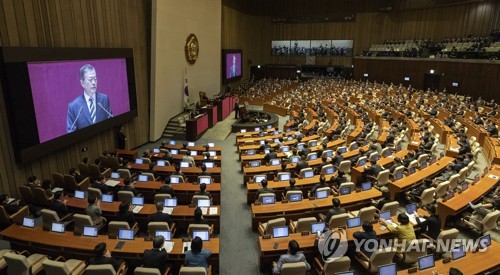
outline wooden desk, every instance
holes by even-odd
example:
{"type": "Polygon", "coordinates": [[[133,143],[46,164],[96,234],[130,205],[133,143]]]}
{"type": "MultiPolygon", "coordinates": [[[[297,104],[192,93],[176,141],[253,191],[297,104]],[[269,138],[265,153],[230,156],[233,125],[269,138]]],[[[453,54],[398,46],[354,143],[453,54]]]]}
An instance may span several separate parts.
{"type": "MultiPolygon", "coordinates": [[[[408,150],[404,149],[403,151],[397,152],[390,156],[389,157],[381,158],[377,163],[386,169],[390,168],[388,166],[392,165],[393,162],[395,157],[401,158],[401,159],[408,154],[408,150]]],[[[352,168],[351,169],[351,182],[352,182],[356,183],[359,176],[363,173],[365,169],[364,166],[357,166],[352,168]]]]}
{"type": "MultiPolygon", "coordinates": [[[[186,205],[190,204],[195,191],[201,190],[199,184],[188,183],[171,184],[169,185],[174,189],[178,204],[186,205]]],[[[136,182],[135,187],[143,196],[146,202],[153,203],[155,194],[157,194],[157,192],[163,184],[163,182],[149,181],[147,182],[136,182]]],[[[212,199],[213,204],[220,205],[220,201],[221,183],[212,183],[207,186],[206,191],[210,192],[212,199]]]]}
{"type": "Polygon", "coordinates": [[[435,163],[422,170],[416,171],[413,175],[406,176],[399,180],[393,182],[389,182],[388,187],[389,191],[391,195],[391,199],[394,200],[397,193],[403,192],[404,190],[408,189],[421,182],[426,178],[430,177],[439,173],[446,168],[449,163],[454,160],[454,158],[446,156],[439,160],[435,163]]]}
{"type": "MultiPolygon", "coordinates": [[[[143,262],[143,254],[145,249],[152,249],[152,241],[144,241],[144,238],[137,238],[131,241],[125,241],[125,245],[119,250],[115,249],[116,245],[121,240],[115,239],[110,239],[105,235],[99,235],[96,237],[74,236],[73,232],[55,233],[48,231],[43,231],[41,227],[29,228],[17,225],[12,225],[1,232],[2,239],[10,241],[12,248],[16,250],[22,250],[26,249],[33,253],[41,253],[56,257],[61,255],[68,259],[78,259],[88,261],[89,258],[93,256],[93,249],[98,243],[105,242],[114,257],[124,259],[132,266],[140,266],[143,262]]],[[[182,248],[182,239],[173,239],[174,244],[173,249],[169,254],[169,260],[174,264],[176,270],[184,263],[184,254],[182,248]]],[[[203,242],[203,248],[212,250],[212,255],[209,260],[210,264],[218,270],[219,256],[219,248],[220,244],[218,238],[211,238],[210,241],[203,242]]]]}
{"type": "MultiPolygon", "coordinates": [[[[303,193],[303,197],[306,198],[308,193],[314,184],[318,184],[320,180],[320,175],[315,175],[314,177],[305,179],[301,179],[295,178],[296,182],[295,186],[300,188],[303,193]]],[[[289,181],[273,181],[269,180],[268,183],[268,187],[274,189],[277,199],[280,199],[281,197],[279,193],[284,192],[285,188],[289,186],[289,181]]],[[[260,184],[256,183],[247,183],[247,203],[254,203],[257,190],[261,188],[260,184]]],[[[330,175],[325,178],[329,181],[330,175]]]]}
{"type": "Polygon", "coordinates": [[[453,134],[449,134],[447,138],[447,142],[445,145],[446,156],[453,157],[455,158],[458,157],[460,146],[457,139],[453,134]]]}
{"type": "MultiPolygon", "coordinates": [[[[189,179],[190,182],[193,182],[197,180],[198,175],[202,172],[200,167],[189,167],[187,168],[181,168],[180,171],[186,175],[189,179]]],[[[160,175],[169,175],[175,172],[175,167],[173,166],[162,166],[164,167],[155,166],[153,170],[159,174],[160,175]]],[[[207,172],[211,173],[216,182],[221,182],[221,167],[215,167],[213,168],[207,168],[207,172]]],[[[146,170],[150,169],[149,168],[149,167],[145,169],[146,170]]]]}
{"type": "MultiPolygon", "coordinates": [[[[206,147],[203,145],[196,145],[194,146],[187,146],[186,148],[192,151],[206,151],[206,147]]],[[[170,145],[168,144],[162,148],[169,149],[175,149],[179,150],[183,149],[183,144],[170,145]]],[[[218,156],[219,154],[220,156],[222,149],[222,147],[217,145],[215,147],[209,148],[209,151],[216,151],[218,156]]]]}
{"type": "Polygon", "coordinates": [[[484,144],[483,151],[490,163],[500,165],[500,144],[499,140],[500,139],[487,137],[488,138],[485,138],[484,144]]]}
{"type": "Polygon", "coordinates": [[[127,159],[134,159],[138,157],[138,152],[134,150],[117,149],[117,156],[120,156],[127,159]]]}
{"type": "Polygon", "coordinates": [[[455,197],[445,202],[439,202],[437,209],[441,222],[441,227],[444,228],[445,223],[448,217],[457,215],[464,210],[469,207],[468,204],[470,202],[474,202],[480,199],[488,192],[495,187],[500,180],[500,170],[492,169],[485,177],[481,178],[479,182],[474,185],[469,184],[468,189],[461,193],[455,193],[455,197]],[[497,179],[492,178],[491,176],[496,176],[497,179]]]}

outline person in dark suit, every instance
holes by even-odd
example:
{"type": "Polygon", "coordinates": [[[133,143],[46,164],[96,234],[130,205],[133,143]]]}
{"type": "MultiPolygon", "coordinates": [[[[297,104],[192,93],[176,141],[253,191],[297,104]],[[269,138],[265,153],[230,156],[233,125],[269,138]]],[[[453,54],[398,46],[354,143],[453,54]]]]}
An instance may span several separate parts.
{"type": "Polygon", "coordinates": [[[285,195],[286,193],[286,192],[291,191],[300,190],[300,188],[295,186],[296,181],[294,180],[296,179],[292,178],[289,181],[289,186],[287,187],[285,187],[285,195]]]}
{"type": "Polygon", "coordinates": [[[160,201],[156,202],[156,208],[157,212],[150,215],[149,218],[150,222],[166,222],[170,225],[172,224],[172,220],[169,214],[167,213],[163,213],[164,203],[160,201]]]}
{"type": "Polygon", "coordinates": [[[424,216],[425,220],[422,221],[418,215],[418,213],[416,213],[416,219],[419,229],[420,227],[419,233],[421,234],[425,234],[432,238],[433,239],[437,239],[438,236],[440,232],[441,226],[441,222],[438,216],[437,217],[437,212],[435,206],[431,204],[426,207],[428,212],[432,215],[428,216],[424,216]]]}
{"type": "Polygon", "coordinates": [[[59,218],[61,218],[69,214],[69,210],[65,203],[62,200],[62,192],[57,192],[54,194],[54,198],[50,205],[50,209],[54,211],[58,214],[59,218]]]}
{"type": "Polygon", "coordinates": [[[109,191],[109,187],[105,184],[106,180],[104,176],[102,175],[100,175],[96,181],[92,182],[91,187],[94,188],[98,189],[104,194],[108,193],[109,191]]]}
{"type": "Polygon", "coordinates": [[[238,118],[239,114],[239,99],[237,99],[234,106],[235,115],[235,119],[238,119],[239,117],[238,118]]]}
{"type": "Polygon", "coordinates": [[[130,204],[127,202],[121,202],[120,206],[119,207],[119,211],[117,215],[115,216],[113,220],[116,221],[123,221],[128,223],[130,227],[131,228],[135,226],[136,222],[135,218],[132,212],[131,210],[130,212],[130,204]]]}
{"type": "Polygon", "coordinates": [[[211,173],[206,171],[207,169],[206,165],[202,164],[201,168],[202,172],[198,175],[203,176],[210,176],[211,178],[212,174],[211,173]]]}
{"type": "Polygon", "coordinates": [[[124,133],[124,127],[125,126],[121,125],[118,130],[117,135],[117,148],[120,149],[125,149],[125,146],[127,138],[125,134],[124,133]]]}
{"type": "Polygon", "coordinates": [[[165,178],[163,181],[164,184],[159,188],[158,193],[161,194],[170,194],[170,195],[172,198],[175,197],[175,191],[170,185],[170,177],[165,177],[165,178]]]}
{"type": "Polygon", "coordinates": [[[200,189],[199,191],[195,191],[194,194],[194,195],[198,195],[207,196],[210,198],[211,198],[211,194],[207,191],[206,190],[206,185],[205,183],[201,183],[200,185],[200,189]]]}
{"type": "Polygon", "coordinates": [[[390,192],[387,190],[383,190],[382,193],[382,198],[377,200],[372,200],[372,204],[379,210],[381,210],[384,205],[385,204],[392,201],[390,198],[390,192]]]}
{"type": "Polygon", "coordinates": [[[369,163],[372,165],[366,168],[365,169],[365,173],[369,176],[376,178],[381,171],[383,171],[383,167],[376,163],[378,162],[373,159],[369,161],[371,162],[369,163]]]}
{"type": "Polygon", "coordinates": [[[167,252],[163,246],[165,241],[163,236],[156,236],[153,240],[153,249],[146,249],[144,252],[144,267],[149,268],[155,268],[160,270],[160,274],[164,274],[165,271],[169,263],[167,252]]]}
{"type": "Polygon", "coordinates": [[[4,208],[6,212],[10,215],[11,215],[17,212],[22,208],[19,204],[19,200],[14,201],[10,203],[8,203],[8,197],[6,194],[2,194],[1,196],[0,194],[0,203],[4,208]]]}
{"type": "Polygon", "coordinates": [[[364,243],[361,247],[361,252],[368,257],[368,259],[364,259],[366,258],[359,252],[355,252],[358,257],[363,259],[368,260],[372,254],[372,251],[375,251],[378,247],[378,240],[376,232],[373,229],[373,225],[365,220],[362,225],[363,231],[360,231],[353,233],[353,237],[360,243],[364,243]],[[375,240],[373,241],[368,241],[370,240],[375,240]]]}
{"type": "Polygon", "coordinates": [[[209,221],[203,217],[203,213],[201,209],[202,208],[197,207],[194,212],[194,217],[190,220],[190,224],[209,224],[209,221]]]}
{"type": "Polygon", "coordinates": [[[124,179],[124,186],[121,187],[119,191],[129,191],[133,192],[134,196],[138,196],[138,192],[131,184],[131,179],[127,177],[127,178],[124,179]]]}
{"type": "Polygon", "coordinates": [[[329,187],[327,183],[326,184],[326,179],[324,175],[321,175],[320,178],[320,182],[312,187],[310,191],[309,196],[315,196],[316,191],[318,188],[329,187]]]}
{"type": "Polygon", "coordinates": [[[98,265],[111,264],[115,270],[115,271],[119,268],[123,261],[119,260],[117,260],[111,256],[111,251],[107,250],[106,243],[102,242],[102,243],[97,244],[94,249],[94,257],[90,258],[89,263],[91,265],[98,265]]]}
{"type": "Polygon", "coordinates": [[[340,201],[338,198],[334,198],[333,197],[332,202],[333,207],[329,209],[327,214],[326,217],[322,214],[320,214],[320,218],[323,217],[325,218],[323,220],[328,224],[332,216],[346,213],[346,211],[345,209],[340,207],[340,201]]]}
{"type": "Polygon", "coordinates": [[[297,163],[295,169],[296,176],[297,175],[299,175],[301,170],[305,168],[308,168],[309,166],[308,162],[306,160],[306,155],[302,153],[301,158],[297,163]]]}
{"type": "Polygon", "coordinates": [[[84,94],[80,95],[70,102],[68,106],[67,123],[66,128],[68,133],[70,133],[102,121],[107,119],[113,117],[112,111],[110,105],[108,95],[98,92],[97,91],[97,80],[95,68],[91,64],[86,64],[80,68],[80,82],[84,90],[84,94]]]}
{"type": "Polygon", "coordinates": [[[271,159],[275,159],[279,157],[278,156],[274,149],[275,148],[270,148],[269,151],[269,153],[265,155],[264,160],[265,162],[269,164],[269,163],[271,159]]]}

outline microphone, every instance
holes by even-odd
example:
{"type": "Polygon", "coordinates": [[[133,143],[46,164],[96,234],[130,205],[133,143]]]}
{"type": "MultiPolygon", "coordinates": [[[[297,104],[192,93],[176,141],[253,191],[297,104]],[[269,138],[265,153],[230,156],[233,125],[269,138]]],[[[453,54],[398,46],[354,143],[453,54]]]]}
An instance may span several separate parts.
{"type": "Polygon", "coordinates": [[[108,118],[113,117],[114,117],[113,114],[112,114],[107,110],[103,107],[103,106],[100,102],[98,103],[97,103],[99,107],[105,111],[108,115],[108,118]]]}
{"type": "Polygon", "coordinates": [[[83,108],[82,106],[79,110],[78,114],[77,115],[70,128],[69,132],[72,132],[73,130],[74,125],[75,127],[76,122],[81,114],[83,110],[83,108]]]}

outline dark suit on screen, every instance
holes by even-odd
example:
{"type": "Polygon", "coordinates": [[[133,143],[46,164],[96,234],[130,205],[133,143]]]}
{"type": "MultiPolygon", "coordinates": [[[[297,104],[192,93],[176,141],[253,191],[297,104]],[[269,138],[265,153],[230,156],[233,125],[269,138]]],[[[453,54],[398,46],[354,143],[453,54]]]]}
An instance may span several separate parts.
{"type": "MultiPolygon", "coordinates": [[[[68,107],[67,122],[67,132],[70,133],[80,129],[84,128],[93,124],[91,118],[89,108],[83,93],[69,103],[68,107]],[[81,114],[78,116],[79,112],[81,114]]],[[[95,111],[96,115],[95,124],[111,117],[106,111],[112,114],[108,96],[102,93],[96,92],[95,95],[95,111]]]]}

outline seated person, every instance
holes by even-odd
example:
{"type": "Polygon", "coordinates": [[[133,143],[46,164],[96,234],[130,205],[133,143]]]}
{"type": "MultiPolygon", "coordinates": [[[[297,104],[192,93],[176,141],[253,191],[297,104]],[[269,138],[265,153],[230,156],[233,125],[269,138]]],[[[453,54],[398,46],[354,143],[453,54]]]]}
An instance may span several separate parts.
{"type": "Polygon", "coordinates": [[[364,156],[365,152],[363,148],[360,148],[359,151],[359,153],[350,159],[351,161],[351,166],[355,167],[357,165],[358,159],[364,156]]]}
{"type": "Polygon", "coordinates": [[[163,181],[163,185],[159,188],[158,193],[159,194],[170,194],[170,195],[173,199],[175,196],[175,191],[170,185],[170,177],[168,176],[166,177],[165,177],[163,181]]]}
{"type": "Polygon", "coordinates": [[[4,208],[9,216],[10,215],[17,213],[22,208],[19,203],[19,200],[15,200],[10,203],[8,203],[8,197],[6,194],[2,194],[1,196],[0,194],[0,203],[4,208]]]}
{"type": "Polygon", "coordinates": [[[419,213],[415,213],[416,220],[419,228],[418,233],[421,234],[425,234],[435,240],[436,240],[441,230],[441,222],[437,214],[437,213],[436,209],[434,205],[431,204],[426,207],[427,211],[432,215],[428,216],[424,216],[425,220],[421,220],[421,219],[418,214],[419,213]]]}
{"type": "Polygon", "coordinates": [[[159,201],[155,204],[157,212],[150,215],[149,217],[149,221],[152,222],[166,222],[170,225],[172,224],[172,220],[169,214],[167,213],[163,213],[164,203],[161,201],[159,201]]]}
{"type": "Polygon", "coordinates": [[[270,148],[268,153],[265,155],[264,160],[268,165],[271,159],[275,159],[279,157],[278,156],[274,149],[275,148],[270,148]]]}
{"type": "Polygon", "coordinates": [[[96,160],[95,158],[94,164],[98,166],[99,167],[99,171],[102,173],[107,169],[102,165],[102,161],[101,158],[97,158],[96,160]]]}
{"type": "Polygon", "coordinates": [[[88,205],[86,209],[86,214],[90,216],[95,225],[102,224],[100,223],[105,223],[107,220],[103,217],[102,216],[102,211],[100,207],[100,201],[94,196],[89,196],[88,199],[88,205]]]}
{"type": "Polygon", "coordinates": [[[401,240],[408,240],[410,241],[416,239],[416,237],[413,226],[410,223],[409,217],[404,213],[399,213],[397,219],[399,224],[400,225],[396,227],[391,224],[393,223],[387,223],[385,220],[381,219],[381,223],[382,223],[387,226],[387,229],[394,234],[395,238],[401,240]]]}
{"type": "Polygon", "coordinates": [[[340,207],[340,200],[337,198],[332,198],[332,203],[333,207],[329,209],[327,215],[319,214],[320,218],[321,218],[328,224],[332,216],[346,213],[346,211],[345,209],[340,207]]]}
{"type": "Polygon", "coordinates": [[[330,185],[335,188],[338,189],[341,184],[347,182],[348,182],[348,180],[343,171],[338,171],[336,177],[332,176],[330,179],[330,185]]]}
{"type": "Polygon", "coordinates": [[[133,185],[131,178],[128,177],[124,179],[124,186],[123,186],[118,190],[121,191],[131,191],[136,198],[139,194],[138,192],[133,185]]]}
{"type": "Polygon", "coordinates": [[[106,243],[102,242],[102,243],[97,244],[94,249],[94,257],[90,258],[89,261],[89,265],[98,265],[111,264],[115,270],[115,272],[119,268],[123,261],[116,260],[116,259],[111,256],[111,251],[107,250],[106,243]]]}
{"type": "Polygon", "coordinates": [[[361,251],[363,254],[357,251],[356,254],[357,257],[368,261],[371,256],[373,251],[375,251],[378,247],[378,240],[377,233],[373,229],[373,225],[369,222],[365,221],[362,225],[363,231],[358,231],[352,234],[354,238],[360,243],[364,243],[361,247],[361,251]],[[369,240],[374,240],[374,242],[369,240]]]}
{"type": "Polygon", "coordinates": [[[447,166],[446,170],[437,177],[434,179],[435,185],[440,182],[448,181],[450,177],[456,173],[453,168],[454,165],[451,163],[447,166]]]}
{"type": "Polygon", "coordinates": [[[191,154],[190,150],[186,150],[183,156],[181,161],[184,162],[188,162],[190,163],[190,167],[196,167],[196,165],[194,159],[190,154],[191,154]]]}
{"type": "Polygon", "coordinates": [[[79,183],[85,179],[87,177],[85,177],[80,173],[79,169],[75,168],[70,168],[69,173],[72,177],[73,176],[76,182],[79,183]]]}
{"type": "Polygon", "coordinates": [[[53,200],[50,205],[50,209],[54,211],[58,214],[59,218],[61,218],[69,214],[69,210],[62,198],[62,192],[55,192],[53,200]]]}
{"type": "Polygon", "coordinates": [[[368,174],[366,175],[369,177],[376,178],[380,172],[384,170],[384,169],[381,165],[377,164],[377,161],[373,159],[371,160],[370,161],[370,166],[365,168],[364,172],[368,174]]]}
{"type": "Polygon", "coordinates": [[[144,267],[149,268],[155,268],[160,270],[160,274],[164,274],[165,271],[169,265],[169,261],[168,257],[167,252],[163,246],[165,241],[163,236],[156,236],[153,240],[153,249],[145,249],[144,253],[143,263],[144,261],[144,267]]]}
{"type": "Polygon", "coordinates": [[[175,175],[182,176],[185,181],[186,177],[185,174],[180,171],[180,166],[176,165],[173,167],[175,168],[175,172],[172,174],[175,175]]]}
{"type": "Polygon", "coordinates": [[[296,175],[299,175],[301,170],[305,168],[308,168],[309,166],[308,162],[306,160],[306,156],[307,155],[303,154],[301,155],[301,159],[296,163],[295,172],[296,175]]]}
{"type": "Polygon", "coordinates": [[[194,217],[190,220],[190,224],[204,224],[209,225],[209,221],[203,217],[203,213],[200,207],[197,207],[194,212],[194,217]]]}
{"type": "Polygon", "coordinates": [[[338,167],[340,164],[344,159],[341,153],[341,149],[337,149],[335,156],[334,155],[331,159],[331,164],[335,166],[336,167],[338,167]]]}
{"type": "Polygon", "coordinates": [[[324,175],[321,175],[320,178],[320,182],[312,187],[310,191],[309,196],[315,196],[316,190],[319,188],[328,187],[330,186],[326,183],[326,179],[324,175]]]}
{"type": "Polygon", "coordinates": [[[303,253],[299,253],[300,248],[298,242],[295,240],[291,240],[290,242],[289,240],[288,250],[287,254],[281,255],[278,261],[275,265],[273,263],[273,274],[280,274],[281,272],[282,265],[286,263],[292,263],[303,262],[307,265],[307,270],[311,270],[311,267],[307,261],[305,256],[303,253]]]}
{"type": "Polygon", "coordinates": [[[394,161],[392,165],[389,169],[390,173],[393,174],[396,168],[400,166],[403,166],[402,160],[398,157],[396,157],[395,156],[394,161]]]}
{"type": "Polygon", "coordinates": [[[104,176],[103,175],[99,175],[99,176],[96,180],[92,182],[91,187],[94,188],[99,189],[102,193],[103,194],[109,193],[109,187],[105,184],[106,182],[106,180],[104,176]]]}
{"type": "Polygon", "coordinates": [[[39,178],[38,180],[36,176],[32,176],[28,177],[28,182],[24,185],[32,189],[36,187],[41,187],[41,184],[39,178]]]}
{"type": "Polygon", "coordinates": [[[258,200],[259,195],[262,194],[269,193],[273,193],[274,195],[274,190],[272,188],[268,188],[268,183],[266,179],[263,179],[260,184],[261,184],[262,188],[260,188],[257,190],[255,200],[258,200]]]}
{"type": "Polygon", "coordinates": [[[211,255],[212,254],[211,250],[207,249],[202,249],[203,247],[203,242],[201,238],[197,236],[191,242],[191,250],[187,251],[185,254],[184,266],[193,267],[201,267],[208,268],[208,259],[211,255]]]}
{"type": "Polygon", "coordinates": [[[51,186],[51,180],[47,179],[45,180],[43,180],[42,185],[42,189],[44,190],[47,197],[51,197],[53,194],[51,186]]]}
{"type": "Polygon", "coordinates": [[[372,204],[379,210],[381,210],[385,203],[392,202],[392,201],[390,198],[390,192],[387,190],[383,190],[382,193],[382,198],[378,199],[379,200],[372,199],[372,204]]]}
{"type": "Polygon", "coordinates": [[[206,184],[204,183],[202,183],[199,185],[200,189],[199,191],[195,191],[194,194],[195,195],[209,196],[207,197],[210,198],[211,198],[211,194],[207,191],[206,190],[206,184]]]}
{"type": "Polygon", "coordinates": [[[201,168],[202,172],[198,175],[203,176],[210,176],[211,178],[212,174],[211,173],[206,171],[207,169],[206,165],[204,164],[202,164],[201,168]]]}
{"type": "Polygon", "coordinates": [[[300,188],[295,186],[296,181],[294,180],[296,179],[292,178],[289,181],[289,186],[285,188],[285,195],[286,193],[286,192],[291,191],[300,190],[300,188]]]}
{"type": "Polygon", "coordinates": [[[130,209],[130,204],[127,202],[121,202],[119,207],[119,211],[115,217],[112,219],[115,221],[123,221],[128,223],[131,229],[132,228],[133,228],[136,223],[136,221],[134,215],[130,209]]]}

